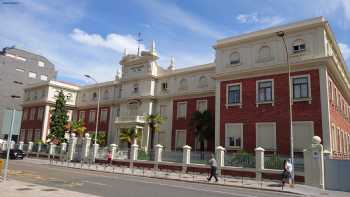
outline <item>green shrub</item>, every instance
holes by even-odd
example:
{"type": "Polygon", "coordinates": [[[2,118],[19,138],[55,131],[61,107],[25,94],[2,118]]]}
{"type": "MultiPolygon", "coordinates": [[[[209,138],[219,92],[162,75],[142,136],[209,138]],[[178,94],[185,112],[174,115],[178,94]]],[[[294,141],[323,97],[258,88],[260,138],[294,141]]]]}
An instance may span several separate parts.
{"type": "Polygon", "coordinates": [[[255,168],[255,160],[254,155],[253,155],[242,150],[241,151],[235,154],[231,160],[230,163],[232,166],[240,167],[255,168]]]}
{"type": "Polygon", "coordinates": [[[284,163],[283,159],[281,159],[278,155],[274,154],[273,156],[266,160],[265,161],[265,168],[268,169],[283,169],[283,161],[284,163]]]}

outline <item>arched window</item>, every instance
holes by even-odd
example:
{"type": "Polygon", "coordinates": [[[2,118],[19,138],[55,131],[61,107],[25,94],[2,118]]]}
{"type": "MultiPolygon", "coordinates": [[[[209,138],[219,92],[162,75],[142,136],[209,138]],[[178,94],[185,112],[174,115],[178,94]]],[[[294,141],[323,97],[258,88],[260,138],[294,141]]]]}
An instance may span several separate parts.
{"type": "Polygon", "coordinates": [[[187,79],[184,78],[180,80],[179,86],[179,90],[187,90],[188,88],[188,86],[187,79]]]}
{"type": "Polygon", "coordinates": [[[103,94],[103,99],[105,100],[109,99],[109,91],[107,90],[105,90],[103,94]]]}
{"type": "Polygon", "coordinates": [[[97,93],[95,92],[93,92],[92,96],[92,100],[95,101],[97,100],[97,93]]]}
{"type": "Polygon", "coordinates": [[[240,56],[239,52],[233,52],[232,54],[231,52],[230,59],[230,64],[233,65],[240,64],[240,56]]]}
{"type": "Polygon", "coordinates": [[[297,53],[304,52],[306,49],[306,45],[304,41],[305,40],[299,39],[298,39],[294,41],[292,47],[293,45],[293,53],[297,53]]]}
{"type": "Polygon", "coordinates": [[[208,80],[206,76],[201,76],[199,79],[198,86],[199,88],[203,88],[208,87],[208,80]]]}
{"type": "Polygon", "coordinates": [[[267,61],[272,57],[271,54],[271,49],[270,47],[265,45],[266,46],[262,46],[259,50],[258,55],[258,60],[261,61],[267,61]]]}

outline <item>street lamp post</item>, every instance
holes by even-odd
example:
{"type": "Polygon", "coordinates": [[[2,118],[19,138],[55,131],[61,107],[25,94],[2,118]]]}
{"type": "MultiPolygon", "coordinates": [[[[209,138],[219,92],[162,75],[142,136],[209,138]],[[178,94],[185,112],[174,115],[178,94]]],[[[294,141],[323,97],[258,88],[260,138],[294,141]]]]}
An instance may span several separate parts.
{"type": "MultiPolygon", "coordinates": [[[[4,172],[4,181],[8,180],[7,179],[8,173],[8,166],[10,153],[11,145],[12,136],[14,124],[15,118],[16,108],[15,110],[15,106],[13,103],[12,110],[12,115],[10,131],[8,136],[7,143],[7,149],[5,165],[4,172]]],[[[16,99],[21,98],[20,96],[12,95],[11,94],[11,98],[15,98],[16,99]]]]}
{"type": "Polygon", "coordinates": [[[286,59],[286,60],[288,68],[288,79],[289,97],[289,105],[290,127],[290,153],[292,168],[292,173],[293,183],[294,181],[294,170],[295,172],[294,165],[294,145],[293,126],[293,119],[292,114],[293,116],[292,109],[292,96],[291,77],[291,67],[289,63],[288,47],[287,46],[285,36],[285,32],[283,31],[278,31],[280,32],[276,32],[277,36],[282,38],[284,49],[285,47],[286,59]]]}
{"type": "MultiPolygon", "coordinates": [[[[98,129],[99,119],[100,99],[100,87],[98,87],[98,93],[97,108],[96,123],[95,132],[94,143],[96,146],[97,142],[97,137],[98,129]]],[[[94,81],[97,84],[98,83],[97,80],[96,80],[92,77],[91,76],[86,74],[85,76],[84,74],[85,77],[90,79],[94,81]]],[[[94,154],[94,158],[96,157],[94,154]]]]}

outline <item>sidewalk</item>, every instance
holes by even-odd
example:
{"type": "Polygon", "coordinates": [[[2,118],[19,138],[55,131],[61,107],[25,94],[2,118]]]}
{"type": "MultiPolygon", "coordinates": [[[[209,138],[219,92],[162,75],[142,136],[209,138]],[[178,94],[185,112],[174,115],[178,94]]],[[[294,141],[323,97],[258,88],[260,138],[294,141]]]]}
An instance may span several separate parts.
{"type": "Polygon", "coordinates": [[[12,179],[5,182],[1,180],[0,181],[0,196],[7,197],[23,197],[21,196],[30,197],[48,197],[46,196],[55,197],[60,197],[64,196],[71,197],[95,197],[97,196],[93,195],[71,191],[61,189],[57,188],[48,187],[40,185],[29,183],[13,180],[12,179]]]}
{"type": "Polygon", "coordinates": [[[42,164],[54,165],[56,166],[73,168],[94,171],[99,171],[109,173],[120,174],[134,176],[140,176],[181,181],[190,182],[195,182],[205,184],[214,184],[237,187],[256,189],[260,189],[281,192],[286,192],[298,194],[302,194],[308,196],[319,196],[342,197],[346,197],[350,196],[350,193],[334,191],[328,191],[330,190],[322,191],[321,189],[301,184],[298,184],[293,188],[287,186],[282,190],[279,182],[266,179],[259,183],[255,179],[244,177],[221,176],[218,183],[213,183],[215,182],[208,183],[207,179],[207,174],[192,173],[190,174],[186,173],[182,173],[170,171],[157,171],[152,169],[138,168],[131,169],[128,167],[106,166],[99,164],[90,164],[92,165],[78,163],[56,162],[56,161],[51,164],[48,160],[30,159],[33,163],[42,164]]]}

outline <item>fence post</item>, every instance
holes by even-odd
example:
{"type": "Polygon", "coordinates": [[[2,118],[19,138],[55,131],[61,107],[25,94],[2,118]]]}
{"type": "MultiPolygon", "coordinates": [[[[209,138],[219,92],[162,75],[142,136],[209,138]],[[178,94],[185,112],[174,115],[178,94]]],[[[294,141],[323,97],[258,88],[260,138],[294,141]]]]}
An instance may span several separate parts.
{"type": "Polygon", "coordinates": [[[162,156],[163,146],[161,144],[157,144],[156,146],[155,144],[155,155],[154,159],[155,163],[155,169],[158,170],[158,163],[161,162],[162,162],[162,156]]]}
{"type": "Polygon", "coordinates": [[[64,143],[61,143],[60,158],[61,161],[63,159],[63,155],[66,151],[67,147],[67,143],[63,142],[64,143]]]}
{"type": "Polygon", "coordinates": [[[75,149],[77,141],[77,139],[75,135],[75,133],[72,133],[69,140],[69,144],[68,157],[68,161],[72,161],[74,158],[75,149]]]}
{"type": "Polygon", "coordinates": [[[7,142],[6,141],[2,141],[4,142],[0,145],[2,146],[1,149],[3,151],[5,151],[7,148],[7,142]]]}
{"type": "Polygon", "coordinates": [[[33,142],[29,142],[28,145],[28,153],[27,151],[28,155],[30,153],[32,153],[33,146],[33,142]]]}
{"type": "Polygon", "coordinates": [[[216,149],[216,157],[218,165],[218,174],[221,175],[221,168],[224,167],[224,154],[225,148],[221,147],[223,146],[218,146],[216,149]]]}
{"type": "Polygon", "coordinates": [[[99,144],[95,143],[94,142],[93,147],[92,162],[95,163],[97,156],[99,148],[99,144]]]}
{"type": "Polygon", "coordinates": [[[131,145],[130,156],[130,162],[129,166],[133,171],[133,163],[136,159],[137,161],[138,155],[138,146],[136,143],[131,145]]]}
{"type": "Polygon", "coordinates": [[[321,143],[321,138],[318,136],[314,136],[312,139],[312,143],[310,147],[309,148],[304,150],[304,166],[305,180],[305,184],[318,187],[322,189],[325,189],[324,178],[324,156],[323,147],[321,143]]]}
{"type": "Polygon", "coordinates": [[[86,133],[85,136],[83,143],[82,154],[83,161],[87,161],[89,157],[89,154],[91,142],[91,136],[90,138],[89,133],[86,133]]]}
{"type": "Polygon", "coordinates": [[[112,156],[112,161],[115,157],[117,149],[117,145],[115,144],[110,144],[110,149],[112,156]]]}
{"type": "Polygon", "coordinates": [[[190,157],[191,151],[191,147],[187,145],[183,146],[183,169],[182,167],[183,172],[186,172],[187,170],[187,165],[191,164],[190,163],[190,157]]]}
{"type": "Polygon", "coordinates": [[[255,148],[255,157],[256,163],[255,161],[256,165],[256,178],[257,182],[261,182],[262,180],[262,172],[264,169],[264,149],[261,147],[257,147],[259,148],[255,148]]]}
{"type": "Polygon", "coordinates": [[[19,141],[19,145],[18,149],[23,151],[24,142],[22,140],[20,143],[19,141]]]}

